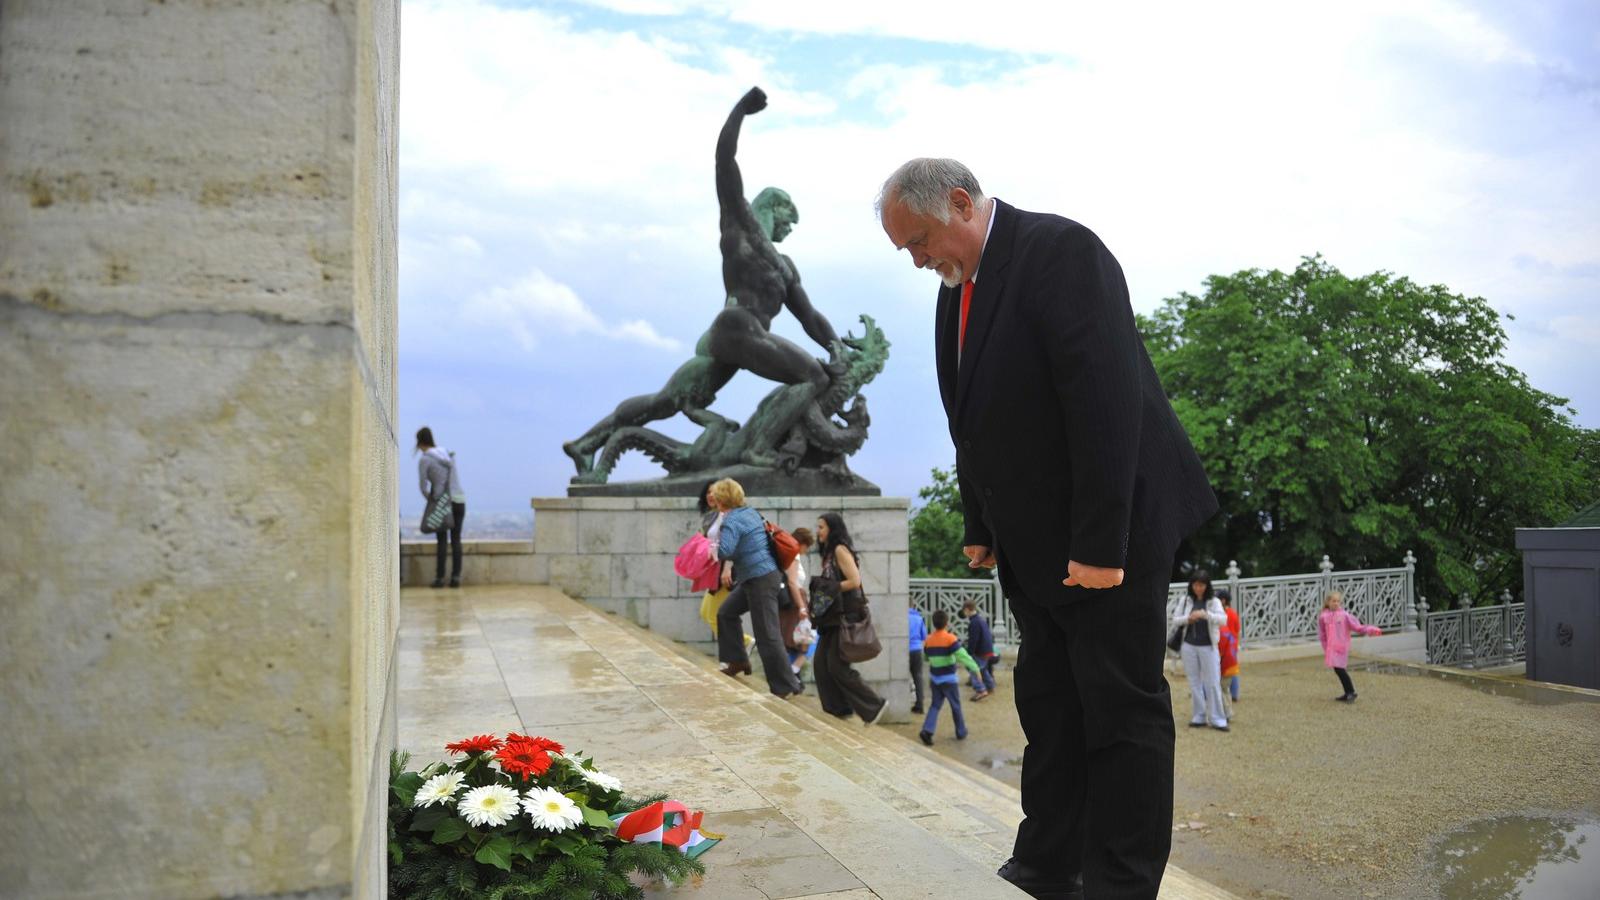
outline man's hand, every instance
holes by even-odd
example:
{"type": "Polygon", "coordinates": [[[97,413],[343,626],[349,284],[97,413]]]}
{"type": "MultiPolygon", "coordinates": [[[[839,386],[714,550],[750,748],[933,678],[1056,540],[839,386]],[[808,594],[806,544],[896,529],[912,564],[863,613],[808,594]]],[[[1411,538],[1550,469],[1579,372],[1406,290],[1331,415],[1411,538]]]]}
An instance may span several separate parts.
{"type": "Polygon", "coordinates": [[[767,104],[767,95],[758,87],[752,87],[750,91],[739,101],[738,108],[740,112],[746,115],[752,115],[764,109],[767,104]]]}
{"type": "Polygon", "coordinates": [[[963,547],[963,552],[969,560],[969,568],[977,569],[982,568],[995,568],[996,562],[992,549],[984,545],[967,545],[963,547]]]}
{"type": "Polygon", "coordinates": [[[1069,560],[1067,577],[1062,583],[1067,586],[1075,586],[1092,589],[1102,589],[1116,587],[1123,582],[1124,570],[1119,568],[1106,568],[1092,566],[1069,560]]]}

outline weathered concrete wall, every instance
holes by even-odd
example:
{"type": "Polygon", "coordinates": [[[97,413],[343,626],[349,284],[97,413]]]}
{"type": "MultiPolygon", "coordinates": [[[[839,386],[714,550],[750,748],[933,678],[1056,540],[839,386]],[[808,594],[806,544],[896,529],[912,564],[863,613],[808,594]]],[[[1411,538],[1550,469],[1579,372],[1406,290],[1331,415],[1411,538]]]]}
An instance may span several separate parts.
{"type": "MultiPolygon", "coordinates": [[[[663,635],[716,652],[709,627],[699,617],[700,593],[691,591],[689,583],[674,573],[672,563],[679,545],[699,527],[694,498],[535,498],[534,570],[552,586],[604,610],[620,614],[663,635]]],[[[890,716],[905,717],[910,707],[906,608],[909,602],[908,501],[902,497],[750,497],[749,504],[787,530],[802,526],[812,529],[822,512],[834,511],[843,514],[861,557],[863,581],[884,650],[878,658],[856,666],[868,683],[891,703],[890,716]]],[[[808,573],[815,574],[820,560],[814,553],[805,559],[808,573]]]]}
{"type": "Polygon", "coordinates": [[[0,505],[12,519],[0,548],[5,624],[0,631],[0,759],[0,897],[382,896],[387,749],[392,745],[396,574],[394,206],[398,20],[396,0],[80,0],[4,0],[0,29],[0,505]]]}

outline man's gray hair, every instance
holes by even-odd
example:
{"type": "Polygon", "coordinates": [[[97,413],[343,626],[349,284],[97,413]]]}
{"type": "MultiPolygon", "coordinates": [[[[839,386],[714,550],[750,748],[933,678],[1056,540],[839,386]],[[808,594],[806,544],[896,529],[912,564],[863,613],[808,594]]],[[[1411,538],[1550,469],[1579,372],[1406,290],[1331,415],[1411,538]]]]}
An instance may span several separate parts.
{"type": "Polygon", "coordinates": [[[951,190],[961,187],[970,195],[975,206],[980,206],[985,198],[977,179],[967,167],[957,160],[945,158],[915,158],[901,165],[884,183],[876,200],[875,209],[881,219],[885,207],[891,202],[902,203],[912,214],[932,217],[947,224],[953,211],[950,200],[951,190]]]}

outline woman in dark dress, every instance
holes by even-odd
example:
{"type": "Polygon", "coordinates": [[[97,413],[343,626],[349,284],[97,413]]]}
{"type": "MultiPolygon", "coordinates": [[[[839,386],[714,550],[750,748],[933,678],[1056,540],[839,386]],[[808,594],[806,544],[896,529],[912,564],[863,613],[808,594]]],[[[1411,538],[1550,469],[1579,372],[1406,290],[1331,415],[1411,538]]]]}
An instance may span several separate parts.
{"type": "Polygon", "coordinates": [[[840,627],[846,619],[857,621],[866,606],[856,554],[843,518],[838,513],[826,513],[818,520],[815,535],[822,557],[821,575],[837,582],[840,598],[818,613],[818,597],[812,597],[813,625],[818,633],[818,647],[813,665],[815,682],[822,707],[828,713],[843,718],[854,714],[870,725],[880,720],[887,707],[887,702],[873,691],[840,653],[840,627]]]}

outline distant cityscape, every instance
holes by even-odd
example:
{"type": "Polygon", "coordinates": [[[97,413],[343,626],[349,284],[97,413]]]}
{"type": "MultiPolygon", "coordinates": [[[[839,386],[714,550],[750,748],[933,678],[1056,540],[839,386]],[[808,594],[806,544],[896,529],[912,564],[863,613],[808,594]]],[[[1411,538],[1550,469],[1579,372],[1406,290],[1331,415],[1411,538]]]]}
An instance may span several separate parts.
{"type": "MultiPolygon", "coordinates": [[[[463,532],[463,540],[531,540],[533,525],[533,513],[532,509],[510,512],[479,512],[468,506],[463,532]]],[[[434,537],[420,532],[420,513],[401,515],[401,540],[430,540],[434,537]]]]}

